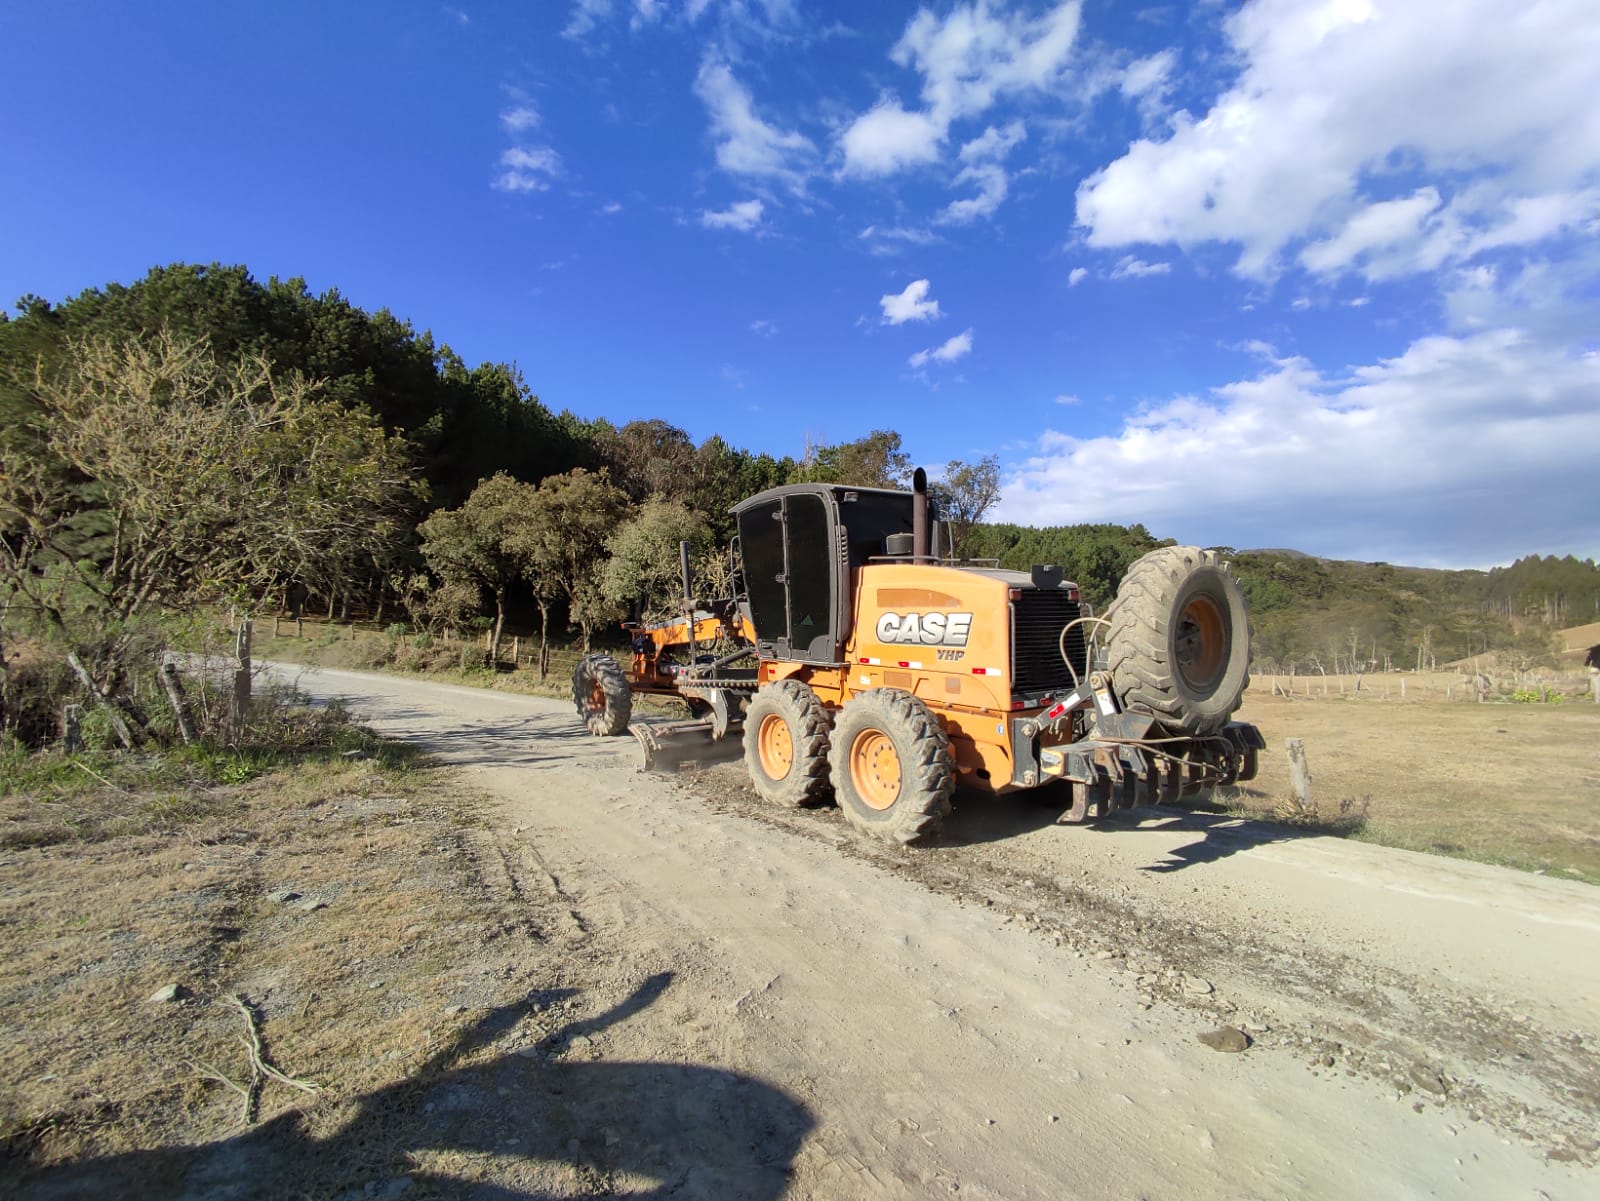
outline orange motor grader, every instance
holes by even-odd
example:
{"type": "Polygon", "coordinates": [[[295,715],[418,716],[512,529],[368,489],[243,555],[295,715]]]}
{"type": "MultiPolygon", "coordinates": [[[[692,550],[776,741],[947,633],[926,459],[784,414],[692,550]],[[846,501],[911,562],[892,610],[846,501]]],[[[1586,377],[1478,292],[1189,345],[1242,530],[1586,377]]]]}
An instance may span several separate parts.
{"type": "Polygon", "coordinates": [[[683,621],[632,627],[634,658],[627,672],[612,656],[587,656],[573,673],[578,713],[596,734],[629,729],[632,692],[675,696],[691,709],[687,723],[633,723],[647,755],[688,735],[715,742],[742,731],[743,756],[756,791],[774,804],[800,806],[835,798],[853,825],[892,842],[909,843],[931,836],[948,813],[956,787],[989,793],[1050,786],[1064,791],[1064,820],[1078,821],[1253,777],[1263,740],[1255,727],[1231,720],[1248,679],[1249,633],[1244,600],[1226,565],[1198,547],[1166,547],[1134,562],[1106,613],[1097,617],[1055,566],[1020,572],[940,556],[941,528],[919,469],[911,492],[827,484],[798,484],[767,490],[736,505],[736,596],[726,601],[687,605],[683,621]]]}

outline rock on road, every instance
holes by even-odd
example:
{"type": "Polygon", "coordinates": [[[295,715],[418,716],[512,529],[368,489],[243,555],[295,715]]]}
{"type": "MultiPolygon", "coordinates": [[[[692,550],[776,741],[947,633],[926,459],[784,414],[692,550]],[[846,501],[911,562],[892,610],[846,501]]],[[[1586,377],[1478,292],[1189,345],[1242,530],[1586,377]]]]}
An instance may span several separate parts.
{"type": "Polygon", "coordinates": [[[1600,899],[1587,886],[1326,838],[1297,838],[1226,819],[1161,811],[1098,829],[1053,826],[1051,810],[1024,800],[958,797],[956,815],[935,848],[903,851],[864,845],[832,811],[767,812],[732,767],[669,778],[638,773],[632,739],[594,739],[579,729],[568,703],[365,673],[276,666],[313,697],[343,696],[362,720],[460,767],[502,806],[499,837],[527,845],[601,954],[674,975],[670,998],[627,1019],[627,1055],[737,1071],[795,1099],[815,1123],[785,1171],[785,1197],[1174,1198],[1574,1198],[1597,1195],[1594,1143],[1600,1060],[1600,899]],[[1248,1032],[1254,1044],[1240,1055],[1215,1051],[1198,1036],[1225,1025],[1248,1032]]]}

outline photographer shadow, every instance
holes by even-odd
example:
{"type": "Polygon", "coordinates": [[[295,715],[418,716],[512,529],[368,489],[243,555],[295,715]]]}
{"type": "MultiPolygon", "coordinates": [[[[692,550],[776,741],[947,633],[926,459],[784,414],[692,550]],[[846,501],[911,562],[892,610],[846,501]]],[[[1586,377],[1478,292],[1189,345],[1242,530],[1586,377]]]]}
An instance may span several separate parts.
{"type": "Polygon", "coordinates": [[[415,1184],[425,1196],[469,1197],[476,1201],[531,1201],[614,1192],[640,1199],[737,1197],[757,1201],[779,1198],[787,1187],[795,1156],[815,1122],[806,1107],[783,1091],[754,1078],[716,1068],[661,1062],[611,1062],[577,1058],[591,1036],[647,1008],[669,987],[671,972],[650,977],[627,999],[599,1016],[570,1023],[532,1047],[469,1064],[460,1062],[512,1031],[524,1017],[573,996],[573,990],[543,990],[487,1012],[407,1078],[359,1098],[353,1117],[331,1135],[312,1135],[304,1115],[294,1110],[215,1144],[124,1153],[58,1166],[24,1178],[14,1196],[28,1201],[123,1196],[239,1201],[311,1197],[358,1201],[365,1197],[406,1196],[415,1184]],[[416,1153],[431,1151],[473,1164],[471,1179],[407,1166],[416,1153]]]}

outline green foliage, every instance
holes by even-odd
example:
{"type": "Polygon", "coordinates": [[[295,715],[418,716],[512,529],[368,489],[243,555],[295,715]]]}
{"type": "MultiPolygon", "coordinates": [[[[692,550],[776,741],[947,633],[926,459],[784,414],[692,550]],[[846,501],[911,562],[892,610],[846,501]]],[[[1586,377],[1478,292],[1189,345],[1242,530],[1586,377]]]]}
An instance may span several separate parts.
{"type": "Polygon", "coordinates": [[[37,370],[29,384],[36,417],[28,430],[2,435],[9,470],[0,475],[0,525],[9,534],[0,561],[0,590],[26,598],[64,633],[77,613],[91,623],[128,618],[155,606],[177,607],[221,595],[256,594],[285,577],[332,587],[345,579],[350,565],[399,532],[393,519],[411,481],[406,452],[365,414],[336,405],[300,376],[276,376],[263,358],[222,360],[205,344],[164,333],[139,343],[95,337],[71,342],[72,364],[53,373],[37,370]]]}
{"type": "Polygon", "coordinates": [[[430,598],[430,612],[437,618],[458,623],[472,620],[479,588],[488,593],[494,605],[493,639],[496,647],[503,627],[507,593],[522,573],[518,549],[530,526],[542,519],[536,488],[502,473],[481,482],[458,509],[437,511],[419,526],[420,552],[431,569],[441,577],[445,585],[430,598]]]}
{"type": "Polygon", "coordinates": [[[71,342],[87,337],[138,340],[166,331],[185,341],[208,341],[219,360],[263,359],[275,376],[299,375],[322,381],[324,396],[341,406],[373,413],[382,428],[401,432],[415,448],[423,474],[438,504],[459,505],[476,482],[504,469],[531,481],[587,461],[592,453],[580,442],[581,423],[545,409],[513,366],[487,363],[469,369],[452,351],[386,310],[368,314],[333,289],[314,296],[300,278],[257,282],[243,266],[177,264],[153,269],[137,283],[88,290],[54,306],[36,297],[24,297],[18,318],[0,324],[0,420],[5,421],[29,407],[26,380],[41,362],[49,375],[71,363],[71,342]]]}
{"type": "Polygon", "coordinates": [[[966,555],[966,544],[972,529],[1000,498],[999,466],[997,456],[989,455],[972,464],[952,459],[947,465],[942,480],[929,486],[940,514],[951,529],[954,555],[959,558],[966,555]]]}
{"type": "Polygon", "coordinates": [[[792,482],[816,482],[848,484],[870,487],[898,488],[906,486],[913,471],[908,454],[903,453],[901,435],[891,430],[875,430],[865,437],[851,442],[809,448],[806,458],[792,473],[792,482]]]}
{"type": "Polygon", "coordinates": [[[602,595],[622,607],[641,600],[646,615],[653,619],[682,610],[682,591],[680,543],[689,542],[691,563],[706,551],[711,537],[703,518],[678,501],[651,499],[606,541],[609,556],[601,582],[602,595]]]}
{"type": "Polygon", "coordinates": [[[1519,703],[1545,703],[1558,705],[1565,703],[1566,698],[1563,693],[1546,689],[1525,688],[1515,690],[1511,697],[1512,701],[1519,703]]]}
{"type": "Polygon", "coordinates": [[[1002,568],[1025,571],[1035,564],[1061,565],[1067,578],[1078,584],[1086,600],[1100,611],[1114,598],[1117,587],[1132,562],[1149,551],[1172,542],[1155,538],[1141,525],[1127,526],[1096,524],[1038,528],[1006,524],[975,525],[964,540],[963,553],[970,558],[996,560],[1002,568]]]}
{"type": "Polygon", "coordinates": [[[543,613],[558,599],[566,604],[571,623],[581,630],[585,650],[595,626],[618,615],[616,607],[604,596],[601,586],[606,541],[623,521],[627,508],[627,494],[611,483],[608,473],[578,469],[545,479],[537,490],[529,521],[519,526],[509,545],[543,613]]]}

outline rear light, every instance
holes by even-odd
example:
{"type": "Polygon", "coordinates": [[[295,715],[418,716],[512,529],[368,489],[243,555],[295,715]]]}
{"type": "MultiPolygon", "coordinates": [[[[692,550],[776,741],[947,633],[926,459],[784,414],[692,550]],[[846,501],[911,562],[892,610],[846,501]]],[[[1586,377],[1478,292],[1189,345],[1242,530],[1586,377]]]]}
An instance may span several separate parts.
{"type": "Polygon", "coordinates": [[[1042,714],[1042,720],[1049,721],[1053,721],[1068,713],[1068,706],[1063,702],[1058,701],[1042,714]]]}

